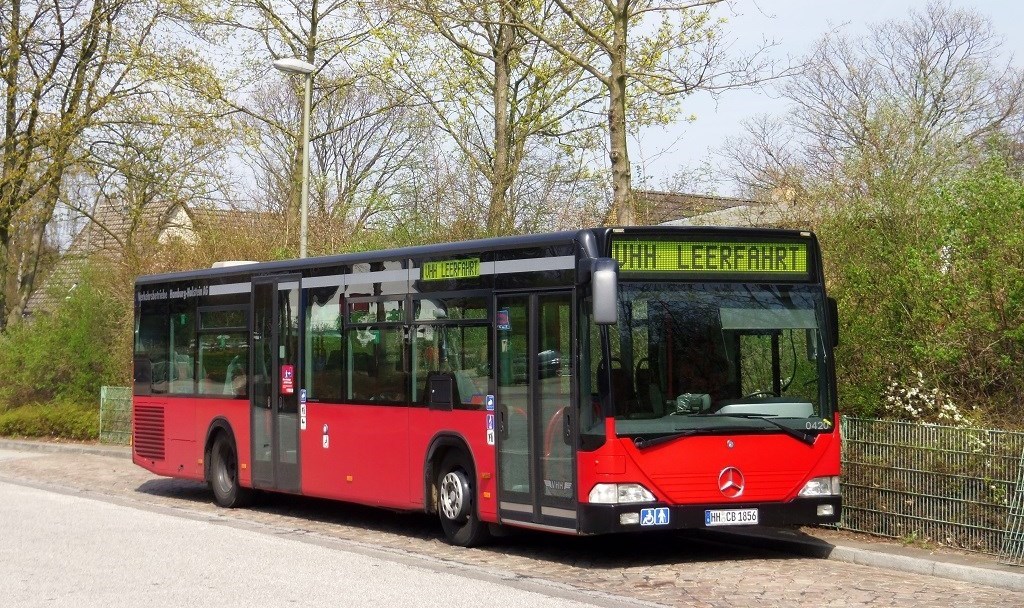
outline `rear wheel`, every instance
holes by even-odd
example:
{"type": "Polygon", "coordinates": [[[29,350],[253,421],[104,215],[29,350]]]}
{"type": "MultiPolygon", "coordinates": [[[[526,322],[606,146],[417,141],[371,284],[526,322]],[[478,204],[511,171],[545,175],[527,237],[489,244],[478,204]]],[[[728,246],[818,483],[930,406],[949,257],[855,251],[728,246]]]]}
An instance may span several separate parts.
{"type": "Polygon", "coordinates": [[[254,492],[250,489],[241,487],[238,480],[238,462],[237,455],[233,441],[225,433],[220,433],[214,441],[210,454],[210,465],[208,483],[218,505],[227,508],[243,507],[250,503],[254,492]]]}
{"type": "Polygon", "coordinates": [[[451,452],[442,461],[437,480],[438,514],[447,540],[454,545],[470,547],[484,543],[489,537],[488,525],[479,520],[476,508],[476,497],[473,470],[466,457],[460,452],[451,452]]]}

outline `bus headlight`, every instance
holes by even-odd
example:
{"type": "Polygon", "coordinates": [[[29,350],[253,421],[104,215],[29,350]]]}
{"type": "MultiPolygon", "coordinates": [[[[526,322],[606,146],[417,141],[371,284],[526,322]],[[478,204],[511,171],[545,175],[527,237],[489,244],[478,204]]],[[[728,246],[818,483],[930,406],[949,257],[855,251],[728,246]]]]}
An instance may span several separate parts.
{"type": "Polygon", "coordinates": [[[601,483],[594,486],[589,494],[589,502],[597,504],[622,504],[652,502],[656,501],[654,495],[642,485],[634,483],[620,484],[613,484],[601,483]]]}
{"type": "Polygon", "coordinates": [[[809,480],[801,490],[798,496],[805,497],[812,497],[840,495],[840,483],[838,475],[829,477],[820,477],[809,480]]]}

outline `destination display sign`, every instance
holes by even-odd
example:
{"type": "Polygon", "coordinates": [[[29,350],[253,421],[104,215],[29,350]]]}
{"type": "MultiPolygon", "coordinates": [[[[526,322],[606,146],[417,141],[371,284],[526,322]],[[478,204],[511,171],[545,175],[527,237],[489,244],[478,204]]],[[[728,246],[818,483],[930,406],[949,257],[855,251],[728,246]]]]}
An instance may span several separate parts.
{"type": "Polygon", "coordinates": [[[480,276],[480,262],[479,258],[471,258],[469,259],[451,260],[424,262],[421,271],[421,280],[428,281],[436,280],[476,278],[480,276]]]}
{"type": "Polygon", "coordinates": [[[612,257],[618,262],[621,272],[668,272],[728,274],[782,274],[791,275],[808,273],[808,242],[736,241],[659,240],[638,238],[621,238],[612,241],[612,257]]]}
{"type": "Polygon", "coordinates": [[[169,300],[184,299],[209,296],[211,288],[208,285],[200,287],[193,287],[191,286],[179,288],[136,291],[136,301],[140,303],[163,300],[169,300]]]}

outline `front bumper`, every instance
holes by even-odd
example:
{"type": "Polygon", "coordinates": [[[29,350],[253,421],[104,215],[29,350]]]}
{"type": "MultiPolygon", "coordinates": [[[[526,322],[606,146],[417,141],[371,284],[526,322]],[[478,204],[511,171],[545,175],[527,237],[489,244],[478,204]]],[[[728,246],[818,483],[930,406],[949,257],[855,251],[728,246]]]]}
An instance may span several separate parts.
{"type": "Polygon", "coordinates": [[[748,526],[718,526],[710,527],[705,524],[705,512],[709,510],[758,508],[758,526],[773,527],[838,523],[841,516],[842,499],[838,495],[828,497],[799,498],[783,503],[740,503],[672,506],[661,503],[635,504],[624,505],[580,504],[578,525],[581,534],[604,534],[608,533],[665,529],[741,529],[748,526]],[[667,522],[653,525],[625,524],[620,523],[620,515],[628,513],[640,514],[641,509],[668,508],[667,522]],[[834,514],[827,516],[818,516],[817,511],[820,505],[832,505],[834,514]]]}

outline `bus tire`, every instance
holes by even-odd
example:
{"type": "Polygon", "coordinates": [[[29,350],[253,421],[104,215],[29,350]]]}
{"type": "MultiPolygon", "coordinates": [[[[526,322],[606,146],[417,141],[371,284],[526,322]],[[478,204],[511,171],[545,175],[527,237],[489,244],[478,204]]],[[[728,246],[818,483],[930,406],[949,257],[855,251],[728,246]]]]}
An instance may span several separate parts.
{"type": "Polygon", "coordinates": [[[219,433],[212,446],[210,454],[211,463],[208,483],[217,504],[222,507],[229,508],[243,507],[251,503],[253,491],[240,485],[238,477],[238,460],[236,451],[233,441],[224,433],[219,433]]]}
{"type": "Polygon", "coordinates": [[[476,500],[473,470],[465,456],[459,451],[451,451],[443,458],[437,479],[438,514],[446,539],[453,545],[468,547],[480,545],[490,539],[488,525],[480,520],[476,508],[476,500]]]}

